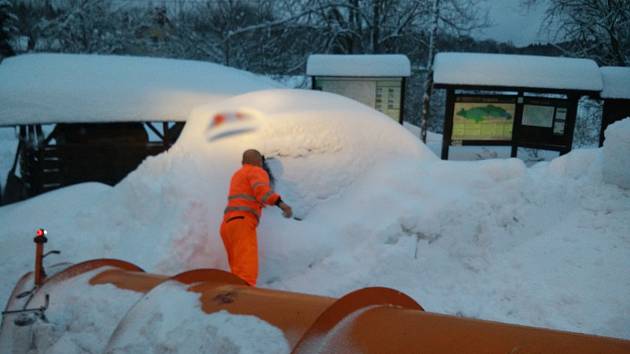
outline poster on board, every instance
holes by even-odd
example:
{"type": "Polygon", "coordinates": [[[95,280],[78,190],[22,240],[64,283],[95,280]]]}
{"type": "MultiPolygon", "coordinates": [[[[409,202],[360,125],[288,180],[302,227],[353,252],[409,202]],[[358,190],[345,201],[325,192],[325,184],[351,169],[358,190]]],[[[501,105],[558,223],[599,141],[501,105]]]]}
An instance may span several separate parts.
{"type": "Polygon", "coordinates": [[[564,135],[565,133],[565,128],[567,113],[567,108],[563,107],[557,107],[554,122],[553,131],[554,135],[564,135]]]}
{"type": "Polygon", "coordinates": [[[380,79],[376,81],[376,96],[374,108],[379,111],[398,121],[401,113],[400,111],[401,105],[402,79],[396,79],[388,80],[384,79],[380,79]]]}
{"type": "Polygon", "coordinates": [[[350,98],[365,104],[371,107],[375,107],[376,91],[376,82],[372,80],[350,79],[342,78],[317,78],[317,85],[322,91],[334,93],[350,98]]]}
{"type": "Polygon", "coordinates": [[[456,100],[452,117],[453,121],[452,140],[456,141],[463,140],[511,141],[512,137],[512,133],[516,104],[516,99],[509,97],[458,96],[456,100]]]}
{"type": "Polygon", "coordinates": [[[330,77],[318,77],[316,80],[316,88],[326,92],[335,93],[355,100],[365,104],[387,115],[396,121],[399,121],[401,112],[402,88],[402,79],[398,78],[352,78],[330,77]]]}
{"type": "Polygon", "coordinates": [[[537,127],[547,128],[551,128],[553,127],[555,108],[554,106],[547,106],[539,105],[525,104],[523,108],[523,112],[522,125],[537,127]]]}

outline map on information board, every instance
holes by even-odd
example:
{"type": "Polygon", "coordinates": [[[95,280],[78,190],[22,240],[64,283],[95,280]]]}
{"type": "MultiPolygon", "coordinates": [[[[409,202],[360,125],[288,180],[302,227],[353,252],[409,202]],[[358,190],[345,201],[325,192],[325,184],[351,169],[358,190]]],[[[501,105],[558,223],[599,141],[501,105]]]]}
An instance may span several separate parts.
{"type": "Polygon", "coordinates": [[[503,141],[512,139],[512,131],[515,108],[515,104],[511,103],[464,102],[456,102],[454,110],[452,140],[492,140],[503,141]]]}

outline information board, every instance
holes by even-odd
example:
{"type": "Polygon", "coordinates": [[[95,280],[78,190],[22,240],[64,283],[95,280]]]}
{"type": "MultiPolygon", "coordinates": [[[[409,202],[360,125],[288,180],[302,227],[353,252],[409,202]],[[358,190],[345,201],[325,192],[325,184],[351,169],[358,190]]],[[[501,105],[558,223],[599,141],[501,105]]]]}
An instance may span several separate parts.
{"type": "Polygon", "coordinates": [[[401,116],[402,79],[398,78],[354,78],[332,77],[317,77],[315,87],[313,88],[328,92],[335,93],[355,100],[365,104],[387,115],[398,122],[401,116]]]}
{"type": "Polygon", "coordinates": [[[516,104],[515,98],[510,97],[458,96],[455,101],[452,120],[453,120],[452,141],[471,140],[502,141],[510,141],[512,138],[512,133],[516,104]]]}
{"type": "Polygon", "coordinates": [[[567,100],[546,98],[526,98],[523,107],[522,121],[521,125],[525,128],[542,129],[546,129],[549,139],[552,136],[561,136],[565,134],[565,130],[567,117],[567,100]]]}

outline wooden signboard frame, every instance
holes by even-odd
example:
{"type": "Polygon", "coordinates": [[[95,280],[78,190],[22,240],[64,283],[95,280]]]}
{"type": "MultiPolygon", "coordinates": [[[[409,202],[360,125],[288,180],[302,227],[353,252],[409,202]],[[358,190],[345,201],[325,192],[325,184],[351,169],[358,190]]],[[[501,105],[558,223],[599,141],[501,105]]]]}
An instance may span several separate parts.
{"type": "Polygon", "coordinates": [[[557,151],[562,155],[569,152],[572,147],[573,137],[576,121],[578,100],[582,94],[578,92],[551,90],[546,91],[541,89],[525,90],[521,88],[499,87],[480,87],[440,85],[436,85],[435,88],[446,88],[447,92],[441,158],[447,161],[450,146],[511,146],[511,157],[517,157],[519,147],[557,151]],[[515,105],[511,139],[504,140],[470,139],[453,140],[453,134],[455,111],[455,105],[465,97],[471,102],[477,97],[480,103],[496,100],[514,100],[515,105]],[[543,114],[551,111],[553,115],[550,122],[545,122],[543,117],[538,117],[540,123],[524,122],[524,113],[526,106],[539,108],[539,113],[543,114]],[[538,95],[534,96],[529,93],[563,94],[566,98],[551,98],[538,95]],[[475,92],[474,94],[458,91],[465,90],[475,92]],[[506,94],[496,94],[497,90],[506,94]]]}

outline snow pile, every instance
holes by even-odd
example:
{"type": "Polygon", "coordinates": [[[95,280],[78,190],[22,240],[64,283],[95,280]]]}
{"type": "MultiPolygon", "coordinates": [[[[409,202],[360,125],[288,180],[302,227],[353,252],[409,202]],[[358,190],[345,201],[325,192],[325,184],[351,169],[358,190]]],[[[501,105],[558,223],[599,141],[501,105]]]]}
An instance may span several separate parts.
{"type": "MultiPolygon", "coordinates": [[[[625,338],[630,338],[630,274],[621,270],[630,268],[630,195],[615,185],[604,183],[602,150],[577,150],[559,158],[527,168],[522,161],[514,159],[467,162],[439,161],[417,138],[383,114],[344,97],[316,91],[272,90],[244,94],[194,111],[178,143],[170,151],[149,159],[114,188],[93,184],[83,184],[48,193],[28,201],[0,208],[0,255],[4,260],[0,281],[8,285],[31,267],[32,231],[43,225],[49,229],[49,247],[63,249],[63,259],[71,262],[98,257],[120,258],[135,263],[151,272],[169,274],[200,267],[227,268],[223,246],[218,235],[230,177],[240,165],[241,153],[248,148],[257,148],[269,157],[278,190],[304,221],[285,220],[277,208],[266,208],[258,229],[260,261],[259,286],[338,297],[358,288],[375,285],[393,287],[411,296],[428,311],[625,338]],[[208,127],[216,113],[246,112],[254,117],[246,133],[237,123],[234,132],[209,141],[208,127]]],[[[241,322],[217,314],[209,328],[227,321],[241,322]]],[[[5,302],[11,287],[0,288],[0,303],[5,302]]],[[[149,327],[137,341],[141,342],[155,330],[149,327]]],[[[182,317],[201,319],[181,308],[182,317]]],[[[236,342],[248,340],[244,330],[236,342]]],[[[186,331],[174,324],[175,333],[186,331]]]]}
{"type": "Polygon", "coordinates": [[[109,354],[121,354],[146,352],[158,354],[163,353],[222,353],[226,354],[271,353],[289,353],[290,349],[288,343],[279,329],[254,316],[234,315],[225,311],[209,314],[204,313],[200,306],[198,293],[188,292],[185,285],[173,282],[167,282],[154,289],[130,311],[121,325],[121,330],[116,333],[104,353],[109,354]]]}
{"type": "Polygon", "coordinates": [[[0,349],[18,353],[74,354],[85,353],[137,353],[141,352],[160,353],[289,353],[288,343],[279,329],[253,316],[233,315],[225,311],[209,314],[203,313],[199,300],[200,294],[188,291],[185,285],[174,282],[168,282],[160,285],[147,294],[121,289],[109,284],[90,285],[89,280],[108,268],[100,268],[59,283],[46,284],[29,303],[29,308],[43,306],[45,293],[50,296],[49,308],[45,312],[47,322],[38,319],[31,327],[10,327],[13,332],[9,337],[4,333],[0,349]]]}
{"type": "Polygon", "coordinates": [[[309,56],[307,63],[307,75],[311,76],[370,77],[409,77],[411,74],[411,67],[410,62],[407,56],[398,54],[376,55],[333,55],[315,54],[309,56]]]}
{"type": "Polygon", "coordinates": [[[605,138],[603,150],[604,162],[604,178],[607,183],[615,184],[626,189],[630,189],[630,124],[630,117],[623,120],[615,122],[607,127],[605,133],[605,138]]]}
{"type": "MultiPolygon", "coordinates": [[[[368,170],[394,157],[407,157],[416,164],[437,159],[426,147],[386,116],[345,97],[316,91],[294,90],[270,90],[239,96],[218,104],[198,108],[192,113],[179,141],[168,153],[158,158],[150,158],[116,187],[107,202],[110,217],[125,226],[130,215],[134,221],[134,233],[160,235],[162,239],[153,239],[164,257],[154,257],[156,249],[147,249],[131,255],[131,261],[146,264],[146,258],[159,263],[150,265],[161,271],[184,270],[201,266],[225,267],[224,247],[217,235],[226,201],[229,180],[233,172],[240,167],[242,151],[254,147],[268,157],[277,182],[276,188],[286,201],[291,203],[297,216],[306,217],[317,206],[334,205],[347,188],[360,179],[368,170]],[[230,136],[209,142],[207,130],[215,113],[246,111],[258,117],[261,124],[255,132],[230,136]]],[[[311,224],[285,221],[276,207],[265,210],[259,230],[268,238],[259,245],[265,254],[269,254],[266,248],[273,244],[281,252],[271,253],[271,260],[293,260],[305,267],[314,254],[325,254],[334,245],[327,239],[334,236],[334,232],[327,229],[327,223],[311,224]],[[293,233],[291,237],[273,239],[280,229],[293,233]],[[305,242],[313,247],[303,248],[305,242]]]]}
{"type": "Polygon", "coordinates": [[[198,105],[219,101],[232,96],[252,91],[283,87],[278,82],[243,71],[208,62],[140,57],[95,55],[57,54],[28,54],[5,59],[0,66],[0,126],[7,125],[35,123],[86,122],[185,120],[192,109],[198,105]]]}
{"type": "Polygon", "coordinates": [[[17,353],[75,354],[84,353],[101,353],[105,347],[109,338],[120,321],[135,302],[141,298],[142,294],[131,291],[119,289],[110,284],[92,286],[87,282],[95,275],[106,269],[101,268],[62,282],[57,284],[46,284],[30,302],[29,308],[35,308],[43,306],[45,293],[50,296],[49,306],[45,313],[48,323],[38,319],[31,327],[13,327],[15,331],[12,352],[17,353]]]}
{"type": "Polygon", "coordinates": [[[602,80],[599,68],[593,60],[584,59],[521,55],[466,53],[440,53],[435,56],[434,73],[434,84],[453,85],[524,87],[592,91],[602,91],[602,80]]]}

